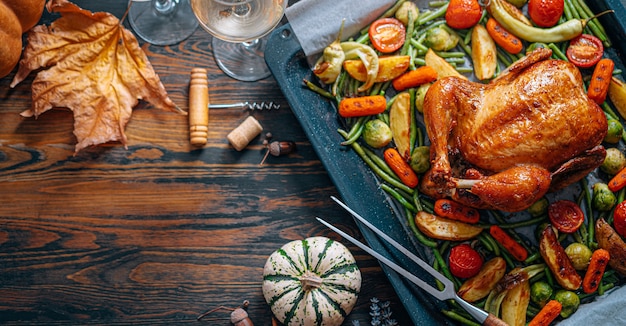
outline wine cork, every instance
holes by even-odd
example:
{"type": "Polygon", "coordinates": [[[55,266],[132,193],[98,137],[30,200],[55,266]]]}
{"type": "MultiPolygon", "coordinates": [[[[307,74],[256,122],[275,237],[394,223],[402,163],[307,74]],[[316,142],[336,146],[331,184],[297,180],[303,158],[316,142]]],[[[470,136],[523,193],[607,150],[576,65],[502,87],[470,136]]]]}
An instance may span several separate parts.
{"type": "Polygon", "coordinates": [[[209,104],[209,96],[208,89],[207,70],[202,68],[193,68],[191,72],[191,77],[189,89],[189,113],[188,111],[189,121],[190,143],[195,146],[202,146],[207,143],[208,131],[209,112],[208,108],[209,104]]]}
{"type": "Polygon", "coordinates": [[[227,138],[231,145],[238,151],[242,150],[257,136],[261,133],[263,129],[260,123],[253,116],[249,116],[236,128],[230,132],[227,136],[227,138]]]}

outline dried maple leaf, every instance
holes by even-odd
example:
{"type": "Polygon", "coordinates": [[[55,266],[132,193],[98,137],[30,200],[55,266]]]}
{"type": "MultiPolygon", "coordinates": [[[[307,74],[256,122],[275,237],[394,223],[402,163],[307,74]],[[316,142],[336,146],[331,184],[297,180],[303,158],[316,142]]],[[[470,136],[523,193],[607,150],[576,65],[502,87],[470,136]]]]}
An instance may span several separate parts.
{"type": "Polygon", "coordinates": [[[72,110],[74,118],[74,133],[78,142],[75,148],[76,152],[88,146],[114,141],[119,141],[126,145],[125,127],[131,116],[133,108],[141,98],[156,107],[184,113],[172,102],[158,76],[132,33],[123,27],[119,20],[110,13],[102,12],[93,13],[65,0],[51,0],[45,5],[49,12],[57,12],[62,15],[48,27],[44,25],[35,26],[29,33],[28,40],[19,69],[11,84],[12,88],[26,78],[32,71],[42,68],[48,68],[38,72],[32,84],[32,93],[33,103],[31,109],[21,112],[23,116],[37,116],[54,107],[65,107],[72,110]]]}

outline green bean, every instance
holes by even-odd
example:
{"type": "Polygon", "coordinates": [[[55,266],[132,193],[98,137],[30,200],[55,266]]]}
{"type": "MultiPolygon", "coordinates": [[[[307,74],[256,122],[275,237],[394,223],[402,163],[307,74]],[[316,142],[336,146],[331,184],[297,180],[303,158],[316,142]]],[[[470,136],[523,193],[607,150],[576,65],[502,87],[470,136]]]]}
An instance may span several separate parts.
{"type": "MultiPolygon", "coordinates": [[[[413,190],[409,187],[399,182],[382,170],[367,156],[358,142],[354,142],[350,145],[355,151],[365,162],[380,178],[392,185],[407,192],[412,194],[413,190]]],[[[348,133],[340,128],[337,132],[345,138],[347,137],[348,133]]]]}
{"type": "Polygon", "coordinates": [[[435,52],[439,57],[446,58],[465,58],[465,55],[467,55],[463,52],[451,52],[435,51],[435,52]]]}
{"type": "Polygon", "coordinates": [[[389,194],[408,210],[412,212],[416,212],[416,208],[405,198],[397,191],[388,185],[384,183],[381,183],[381,189],[382,189],[389,194]]]}
{"type": "Polygon", "coordinates": [[[451,310],[441,310],[442,313],[449,318],[464,325],[471,326],[480,326],[480,324],[473,321],[460,315],[456,312],[451,310]]]}
{"type": "Polygon", "coordinates": [[[549,43],[548,46],[553,52],[553,56],[554,56],[558,59],[564,60],[565,61],[569,61],[567,57],[558,47],[555,43],[549,43]]]}
{"type": "Polygon", "coordinates": [[[504,229],[513,229],[521,227],[529,226],[538,224],[544,222],[548,217],[547,215],[543,215],[538,217],[514,223],[503,223],[499,224],[500,227],[504,229]]]}
{"type": "Polygon", "coordinates": [[[418,212],[421,211],[423,211],[423,207],[421,201],[419,197],[419,192],[416,188],[413,194],[413,203],[415,206],[418,212]]]}
{"type": "Polygon", "coordinates": [[[587,217],[587,236],[588,234],[586,245],[591,248],[592,244],[594,243],[595,237],[595,227],[594,216],[592,208],[592,198],[587,179],[585,178],[581,179],[581,186],[583,190],[585,195],[586,211],[588,212],[587,217]]]}
{"type": "Polygon", "coordinates": [[[479,234],[478,239],[485,249],[493,253],[494,252],[494,248],[493,248],[491,243],[486,239],[484,239],[486,238],[480,235],[483,233],[479,234]]]}
{"type": "Polygon", "coordinates": [[[606,101],[605,100],[601,106],[603,110],[608,117],[614,120],[620,120],[618,114],[614,112],[612,108],[610,107],[606,101]]]}
{"type": "Polygon", "coordinates": [[[428,3],[429,7],[440,7],[449,3],[449,0],[437,0],[435,1],[431,1],[428,3]]]}
{"type": "Polygon", "coordinates": [[[524,260],[524,263],[525,265],[530,264],[536,260],[540,258],[541,258],[541,256],[539,252],[535,252],[528,256],[526,260],[524,260]]]}
{"type": "Polygon", "coordinates": [[[413,59],[414,63],[419,66],[425,66],[426,64],[424,59],[422,58],[417,58],[417,57],[413,59]]]}
{"type": "Polygon", "coordinates": [[[414,30],[416,17],[413,17],[411,10],[408,10],[408,19],[406,35],[404,44],[400,52],[400,55],[407,55],[410,44],[410,40],[412,39],[413,32],[414,30]]]}
{"type": "Polygon", "coordinates": [[[412,231],[418,241],[427,247],[432,248],[436,248],[438,245],[438,243],[432,239],[423,234],[419,229],[415,223],[415,218],[414,220],[413,215],[407,213],[406,215],[408,220],[408,224],[412,231]]]}
{"type": "Polygon", "coordinates": [[[437,18],[444,16],[447,10],[449,4],[445,4],[434,11],[425,12],[425,13],[419,16],[416,22],[417,25],[423,25],[428,22],[437,18]]]}
{"type": "Polygon", "coordinates": [[[397,180],[400,181],[400,180],[382,158],[375,153],[365,147],[362,147],[363,150],[370,159],[380,168],[387,173],[392,177],[397,180]]]}
{"type": "Polygon", "coordinates": [[[497,242],[490,234],[485,232],[481,232],[478,237],[482,237],[485,241],[489,242],[489,243],[493,250],[495,256],[500,256],[500,247],[497,242]]]}
{"type": "Polygon", "coordinates": [[[513,63],[512,62],[505,53],[505,52],[500,49],[497,49],[496,55],[497,55],[498,60],[508,67],[509,66],[513,63]]]}
{"type": "Polygon", "coordinates": [[[410,116],[410,127],[409,134],[410,132],[409,138],[410,142],[409,143],[409,153],[412,153],[415,147],[417,136],[417,130],[418,128],[416,116],[416,112],[417,110],[415,104],[415,88],[408,89],[410,100],[410,110],[409,108],[410,116]]]}
{"type": "Polygon", "coordinates": [[[440,251],[436,248],[435,247],[432,251],[435,258],[439,263],[441,268],[441,273],[455,284],[455,288],[461,287],[460,286],[459,282],[460,283],[451,273],[449,269],[447,264],[445,262],[440,251]]]}
{"type": "Polygon", "coordinates": [[[546,281],[550,287],[554,288],[555,286],[554,280],[552,275],[551,272],[547,266],[545,268],[544,266],[544,271],[546,279],[546,281]]]}
{"type": "Polygon", "coordinates": [[[351,144],[358,140],[361,137],[365,124],[366,121],[369,120],[369,117],[359,117],[357,121],[352,127],[350,131],[347,135],[346,140],[341,143],[341,145],[346,146],[351,144]],[[363,119],[363,118],[367,118],[368,119],[363,119]]]}
{"type": "Polygon", "coordinates": [[[317,93],[322,96],[326,98],[333,99],[335,98],[331,93],[320,87],[316,85],[312,82],[306,79],[303,79],[304,84],[312,91],[317,93]]]}
{"type": "MultiPolygon", "coordinates": [[[[604,28],[597,18],[595,18],[588,21],[588,25],[597,37],[601,39],[606,47],[610,47],[611,43],[604,28]]],[[[578,11],[582,17],[587,18],[594,16],[593,12],[588,6],[584,0],[573,0],[572,2],[574,6],[578,11]]]]}

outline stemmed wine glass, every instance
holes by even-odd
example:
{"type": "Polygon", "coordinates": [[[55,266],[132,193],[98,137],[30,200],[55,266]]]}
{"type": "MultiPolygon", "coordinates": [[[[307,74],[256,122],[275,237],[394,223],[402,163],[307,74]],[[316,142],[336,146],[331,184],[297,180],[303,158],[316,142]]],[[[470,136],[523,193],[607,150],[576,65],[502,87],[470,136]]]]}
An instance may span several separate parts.
{"type": "Polygon", "coordinates": [[[191,0],[192,9],[203,28],[214,36],[212,41],[213,55],[219,67],[228,75],[238,80],[245,81],[255,81],[268,77],[271,73],[265,62],[264,51],[266,41],[264,37],[280,23],[287,5],[287,0],[191,0]]]}
{"type": "Polygon", "coordinates": [[[170,45],[178,43],[190,36],[196,30],[198,23],[191,9],[189,0],[130,0],[130,6],[128,14],[129,23],[137,35],[149,43],[156,45],[170,45]]]}

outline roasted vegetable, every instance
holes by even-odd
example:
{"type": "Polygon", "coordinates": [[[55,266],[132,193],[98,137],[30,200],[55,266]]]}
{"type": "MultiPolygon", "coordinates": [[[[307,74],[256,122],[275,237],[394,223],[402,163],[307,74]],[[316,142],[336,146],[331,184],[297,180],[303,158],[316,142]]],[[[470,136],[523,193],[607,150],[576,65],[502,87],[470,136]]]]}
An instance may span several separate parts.
{"type": "Polygon", "coordinates": [[[406,35],[406,31],[405,24],[394,18],[381,18],[371,23],[368,32],[371,43],[374,48],[382,53],[390,53],[394,52],[402,47],[405,41],[406,35]]]}
{"type": "Polygon", "coordinates": [[[608,96],[611,101],[618,112],[622,118],[626,119],[626,84],[622,81],[613,76],[609,85],[608,96]]]}
{"type": "Polygon", "coordinates": [[[460,297],[469,302],[474,302],[480,300],[488,295],[489,293],[501,279],[504,275],[506,271],[506,263],[504,259],[498,256],[496,256],[485,263],[478,274],[464,282],[457,293],[460,297]]]}
{"type": "Polygon", "coordinates": [[[428,49],[426,54],[424,58],[426,65],[431,67],[437,71],[439,79],[450,76],[458,77],[464,79],[468,78],[460,73],[449,63],[443,58],[436,54],[432,49],[428,49]]]}
{"type": "Polygon", "coordinates": [[[329,84],[334,83],[341,72],[343,62],[345,59],[345,54],[341,44],[341,37],[344,25],[344,22],[342,22],[341,28],[335,40],[323,50],[323,53],[316,63],[313,69],[313,73],[324,83],[329,84]]]}
{"type": "Polygon", "coordinates": [[[495,42],[489,34],[485,27],[481,25],[477,25],[472,29],[471,38],[471,46],[472,50],[471,55],[472,61],[474,68],[474,73],[477,79],[482,80],[493,78],[497,67],[497,51],[495,42]]]}
{"type": "Polygon", "coordinates": [[[473,225],[444,218],[423,211],[419,211],[415,217],[415,223],[419,230],[426,235],[434,239],[456,241],[463,241],[472,239],[482,232],[482,228],[473,225]]]}
{"type": "Polygon", "coordinates": [[[564,318],[567,318],[573,314],[578,308],[580,304],[580,299],[576,293],[572,291],[564,290],[558,290],[555,295],[555,300],[561,303],[562,307],[560,315],[564,318]]]}
{"type": "Polygon", "coordinates": [[[384,147],[391,142],[392,138],[392,133],[390,128],[388,124],[383,121],[379,119],[373,119],[366,122],[364,127],[362,135],[365,142],[370,146],[374,148],[380,148],[384,147]]]}
{"type": "Polygon", "coordinates": [[[606,149],[606,155],[605,159],[600,167],[601,170],[610,175],[614,175],[618,173],[622,169],[626,166],[626,157],[623,153],[619,148],[614,147],[606,149]]]}
{"type": "Polygon", "coordinates": [[[424,45],[436,51],[447,51],[452,49],[457,46],[459,39],[455,35],[451,34],[444,28],[439,26],[428,30],[425,37],[424,41],[424,45]]]}
{"type": "Polygon", "coordinates": [[[584,220],[584,213],[578,204],[569,200],[561,199],[563,200],[558,200],[549,205],[548,210],[548,216],[553,226],[559,231],[565,233],[575,233],[580,227],[584,220]]]}
{"type": "Polygon", "coordinates": [[[428,90],[432,84],[432,83],[421,84],[416,90],[415,95],[415,107],[418,112],[423,113],[423,110],[424,98],[428,90]]]}
{"type": "Polygon", "coordinates": [[[593,72],[591,80],[588,87],[588,96],[593,100],[600,105],[605,101],[607,95],[610,82],[613,74],[614,66],[614,62],[609,58],[602,58],[596,65],[593,72]]]}
{"type": "Polygon", "coordinates": [[[550,300],[533,318],[529,323],[528,326],[546,326],[551,324],[559,315],[562,310],[562,304],[555,300],[550,300]]]}
{"type": "Polygon", "coordinates": [[[419,10],[417,6],[414,2],[410,1],[405,1],[407,2],[402,3],[395,13],[395,18],[402,22],[405,26],[408,25],[409,19],[409,12],[413,18],[413,19],[417,19],[419,15],[419,10]]]}
{"type": "Polygon", "coordinates": [[[394,142],[398,151],[402,157],[406,160],[410,159],[411,141],[411,121],[412,117],[411,112],[411,105],[410,101],[411,97],[408,92],[403,92],[397,95],[389,110],[389,122],[394,142]]]}
{"type": "Polygon", "coordinates": [[[379,69],[379,58],[375,51],[369,46],[356,42],[341,42],[341,47],[344,52],[346,60],[356,59],[356,58],[360,59],[363,63],[367,72],[367,77],[364,84],[358,88],[359,93],[369,90],[374,85],[379,69]]]}
{"type": "Polygon", "coordinates": [[[446,198],[442,198],[435,201],[433,209],[436,215],[447,218],[467,223],[474,224],[479,222],[480,214],[478,210],[474,208],[466,206],[458,202],[446,198]]]}
{"type": "MultiPolygon", "coordinates": [[[[378,58],[379,66],[378,71],[374,80],[377,83],[384,82],[392,80],[401,75],[409,68],[410,60],[410,56],[383,56],[378,58]]],[[[343,61],[343,68],[350,76],[359,81],[363,82],[367,81],[368,76],[368,72],[365,65],[362,60],[356,60],[352,59],[343,61]]]]}
{"type": "Polygon", "coordinates": [[[565,289],[572,290],[576,290],[581,287],[582,280],[574,268],[563,248],[559,242],[557,237],[550,225],[548,225],[543,230],[539,244],[540,253],[553,275],[558,284],[560,285],[565,289]]]}
{"type": "Polygon", "coordinates": [[[587,269],[592,253],[591,249],[583,243],[574,242],[565,247],[565,252],[572,263],[572,265],[575,269],[579,271],[583,271],[587,269]]]}
{"type": "Polygon", "coordinates": [[[596,291],[600,285],[606,267],[610,259],[610,255],[608,251],[604,249],[600,248],[593,252],[588,268],[583,279],[583,291],[588,294],[596,291]]]}
{"type": "Polygon", "coordinates": [[[616,144],[622,139],[622,135],[624,131],[623,125],[620,121],[613,119],[608,119],[607,122],[608,126],[607,127],[607,133],[604,139],[605,142],[609,143],[616,144]]]}
{"type": "Polygon", "coordinates": [[[423,84],[434,82],[438,77],[438,73],[432,67],[428,66],[423,66],[416,69],[407,72],[394,79],[392,83],[393,87],[398,91],[402,91],[406,89],[411,88],[417,87],[423,84]]]}
{"type": "Polygon", "coordinates": [[[505,231],[497,225],[491,225],[489,231],[493,238],[499,242],[513,257],[519,261],[524,261],[528,257],[528,253],[526,249],[519,243],[515,240],[505,231]]]}
{"type": "Polygon", "coordinates": [[[542,197],[542,198],[538,200],[530,206],[527,210],[531,216],[536,217],[546,214],[547,214],[547,210],[549,205],[549,201],[546,197],[542,197]]]}
{"type": "Polygon", "coordinates": [[[526,323],[526,313],[530,299],[530,286],[528,280],[520,282],[509,290],[503,299],[501,306],[501,319],[510,326],[524,326],[526,323]]]}
{"type": "Polygon", "coordinates": [[[614,229],[620,236],[625,237],[626,237],[626,201],[622,201],[622,202],[617,205],[616,205],[615,209],[613,213],[613,225],[614,229]]]}
{"type": "Polygon", "coordinates": [[[506,51],[512,54],[516,54],[521,52],[523,48],[523,44],[521,40],[509,32],[505,29],[493,18],[489,18],[485,26],[489,34],[496,44],[497,44],[506,51]]]}
{"type": "Polygon", "coordinates": [[[429,146],[419,146],[414,149],[412,153],[410,158],[409,163],[411,167],[415,172],[419,174],[424,173],[430,168],[430,150],[429,146]]]}
{"type": "Polygon", "coordinates": [[[542,307],[549,301],[553,294],[553,287],[545,281],[537,281],[531,285],[531,289],[530,295],[531,301],[541,307],[542,307]]]}
{"type": "Polygon", "coordinates": [[[414,171],[413,171],[408,163],[400,154],[395,148],[387,148],[383,154],[384,159],[387,164],[391,169],[398,177],[402,183],[411,188],[417,187],[418,183],[418,178],[414,171]]]}
{"type": "Polygon", "coordinates": [[[481,18],[483,9],[480,5],[478,0],[450,0],[445,15],[446,24],[451,27],[457,29],[466,29],[475,26],[481,18]]]}
{"type": "MultiPolygon", "coordinates": [[[[503,306],[503,302],[509,292],[520,284],[524,283],[528,286],[529,280],[539,273],[542,272],[545,266],[542,264],[536,264],[523,267],[524,268],[517,267],[512,270],[503,277],[489,294],[485,302],[484,309],[488,312],[498,316],[500,315],[500,311],[503,306]]],[[[516,297],[522,299],[525,303],[521,309],[526,310],[530,294],[529,287],[516,290],[516,291],[521,291],[509,298],[516,297]]],[[[514,311],[513,302],[508,302],[507,305],[512,304],[507,308],[508,320],[517,320],[519,311],[514,311]]]]}
{"type": "Polygon", "coordinates": [[[482,256],[473,248],[468,243],[464,243],[454,246],[450,251],[448,262],[451,274],[462,279],[473,277],[479,273],[484,263],[482,256]]]}
{"type": "Polygon", "coordinates": [[[556,25],[563,13],[564,9],[564,0],[529,0],[527,8],[528,14],[531,19],[537,26],[542,27],[551,27],[556,25]]]}
{"type": "Polygon", "coordinates": [[[615,206],[617,199],[614,193],[609,189],[607,184],[600,182],[593,184],[592,206],[596,209],[600,211],[609,211],[615,206]]]}
{"type": "Polygon", "coordinates": [[[611,179],[608,184],[608,187],[611,191],[616,192],[620,190],[626,186],[626,167],[618,171],[611,179]]]}
{"type": "Polygon", "coordinates": [[[608,265],[610,266],[623,276],[626,276],[626,243],[604,219],[601,218],[596,221],[595,228],[595,237],[599,248],[603,248],[609,252],[611,258],[608,265]]]}
{"type": "Polygon", "coordinates": [[[340,101],[338,111],[339,115],[345,118],[352,117],[357,117],[373,115],[381,113],[386,110],[386,98],[381,95],[373,95],[371,96],[366,96],[350,98],[344,98],[340,101]]]}

